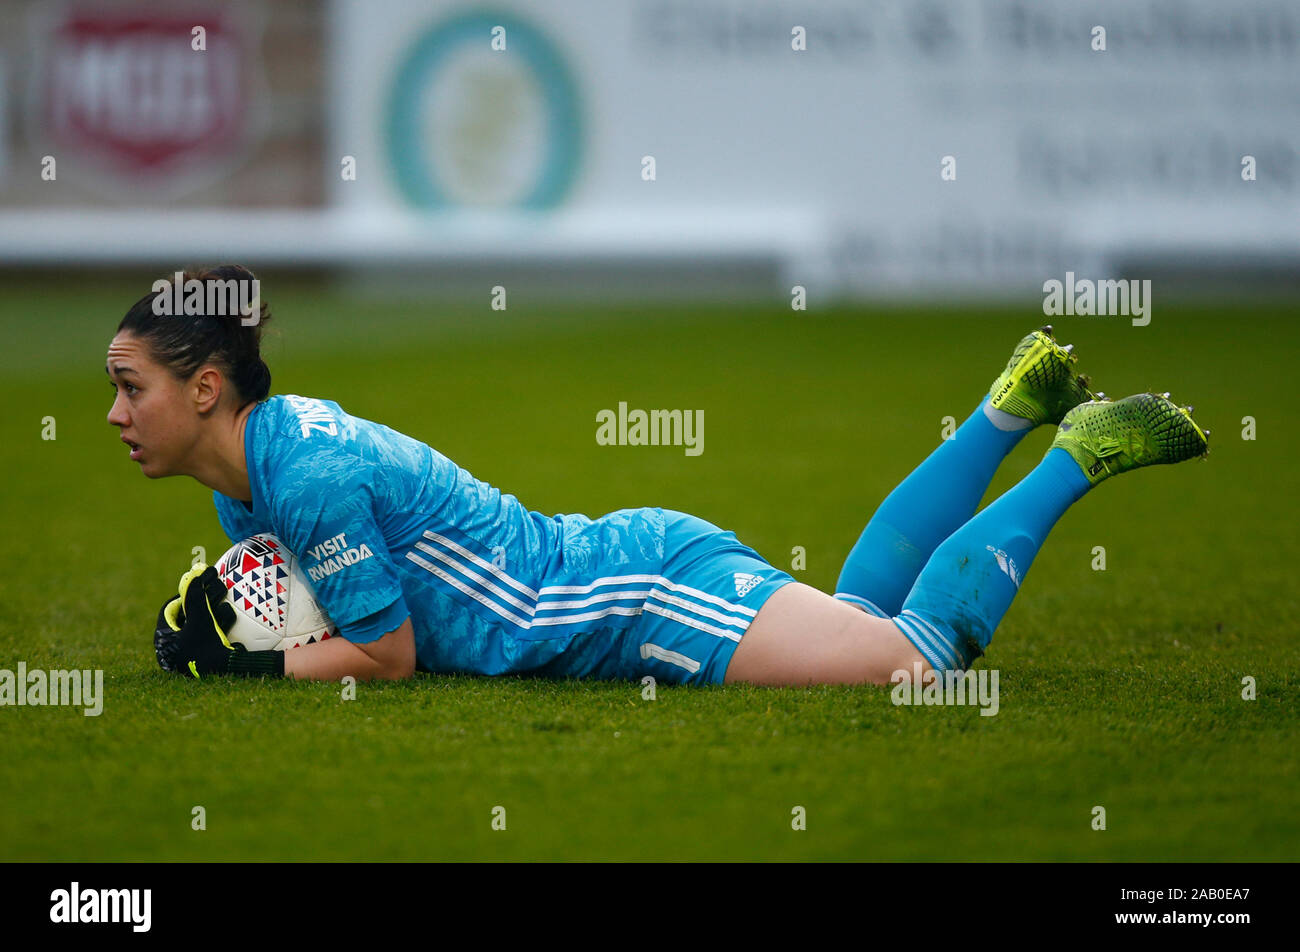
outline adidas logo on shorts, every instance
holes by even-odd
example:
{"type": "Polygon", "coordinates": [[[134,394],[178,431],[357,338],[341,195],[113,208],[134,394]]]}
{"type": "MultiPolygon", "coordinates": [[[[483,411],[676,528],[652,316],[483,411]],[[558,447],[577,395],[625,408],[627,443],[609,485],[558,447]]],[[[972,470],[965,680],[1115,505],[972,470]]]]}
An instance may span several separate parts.
{"type": "Polygon", "coordinates": [[[762,581],[761,577],[746,573],[734,573],[734,579],[735,589],[738,596],[742,597],[746,595],[762,581]]]}

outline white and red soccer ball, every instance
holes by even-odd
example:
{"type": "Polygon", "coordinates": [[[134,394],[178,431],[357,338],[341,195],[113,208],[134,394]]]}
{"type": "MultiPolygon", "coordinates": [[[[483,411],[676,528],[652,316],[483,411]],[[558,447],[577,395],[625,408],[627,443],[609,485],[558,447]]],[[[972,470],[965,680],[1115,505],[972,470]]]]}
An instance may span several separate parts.
{"type": "Polygon", "coordinates": [[[262,533],[240,541],[223,554],[215,566],[236,611],[236,622],[227,635],[231,641],[242,643],[248,650],[283,650],[327,639],[337,633],[337,628],[317,601],[309,582],[300,568],[296,557],[274,534],[262,533]]]}

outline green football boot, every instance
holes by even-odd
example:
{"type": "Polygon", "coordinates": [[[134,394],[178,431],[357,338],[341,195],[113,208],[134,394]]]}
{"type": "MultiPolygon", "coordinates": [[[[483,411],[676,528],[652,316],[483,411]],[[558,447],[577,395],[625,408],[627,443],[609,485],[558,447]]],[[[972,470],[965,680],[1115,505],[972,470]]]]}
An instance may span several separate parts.
{"type": "Polygon", "coordinates": [[[1049,450],[1060,447],[1076,460],[1093,486],[1110,476],[1144,466],[1175,463],[1208,455],[1209,429],[1203,430],[1191,417],[1194,407],[1179,407],[1170,401],[1168,392],[1162,395],[1142,393],[1116,401],[1101,400],[1082,403],[1067,413],[1049,450]]]}
{"type": "Polygon", "coordinates": [[[1059,345],[1052,335],[1052,325],[1047,325],[1023,338],[1016,347],[1004,371],[994,382],[989,391],[989,405],[995,409],[1029,420],[1036,426],[1045,423],[1059,424],[1069,410],[1082,403],[1105,395],[1090,393],[1088,377],[1076,373],[1074,367],[1077,357],[1072,353],[1073,345],[1059,345]]]}

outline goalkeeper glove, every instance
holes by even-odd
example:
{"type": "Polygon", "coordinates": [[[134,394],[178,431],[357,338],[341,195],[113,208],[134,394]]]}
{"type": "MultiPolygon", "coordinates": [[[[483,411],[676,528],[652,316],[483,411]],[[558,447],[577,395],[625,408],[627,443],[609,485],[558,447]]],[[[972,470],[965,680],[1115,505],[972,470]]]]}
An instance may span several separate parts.
{"type": "Polygon", "coordinates": [[[180,580],[179,595],[164,603],[157,620],[154,639],[157,660],[164,671],[198,678],[205,675],[224,674],[284,676],[284,653],[277,651],[249,651],[241,644],[231,643],[224,633],[235,624],[235,609],[226,598],[226,589],[215,569],[197,562],[180,580]]]}

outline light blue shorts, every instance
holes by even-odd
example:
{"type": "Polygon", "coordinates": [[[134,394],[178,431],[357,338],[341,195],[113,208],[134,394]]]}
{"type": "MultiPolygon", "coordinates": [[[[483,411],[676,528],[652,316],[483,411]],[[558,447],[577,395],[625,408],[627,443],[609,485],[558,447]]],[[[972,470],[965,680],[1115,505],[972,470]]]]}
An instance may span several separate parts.
{"type": "Polygon", "coordinates": [[[697,517],[665,509],[666,526],[663,580],[653,588],[636,628],[638,657],[633,660],[637,671],[671,683],[721,684],[735,649],[760,608],[777,589],[795,580],[791,575],[772,566],[754,550],[742,544],[734,534],[697,517]]]}
{"type": "Polygon", "coordinates": [[[642,680],[646,675],[669,684],[721,684],[735,649],[761,607],[778,588],[796,579],[768,563],[755,551],[739,542],[735,535],[693,515],[665,509],[665,557],[661,575],[651,583],[635,623],[620,630],[603,629],[577,635],[560,655],[535,672],[540,674],[589,678],[642,680]]]}

